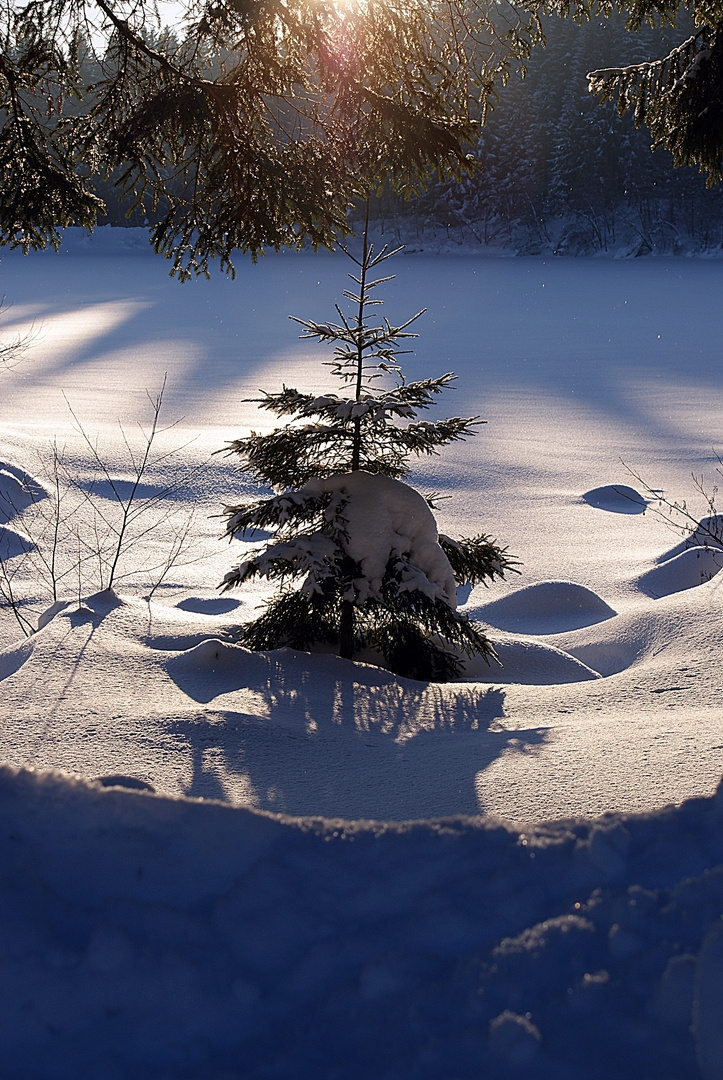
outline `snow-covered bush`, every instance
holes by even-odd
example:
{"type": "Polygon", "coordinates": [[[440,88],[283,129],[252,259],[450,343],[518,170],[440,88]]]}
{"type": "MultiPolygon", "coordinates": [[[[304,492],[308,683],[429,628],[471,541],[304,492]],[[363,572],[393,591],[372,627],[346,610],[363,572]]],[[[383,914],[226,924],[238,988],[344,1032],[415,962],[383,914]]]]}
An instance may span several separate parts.
{"type": "Polygon", "coordinates": [[[373,316],[372,290],[391,278],[369,279],[372,271],[395,253],[384,248],[377,254],[365,241],[361,260],[350,255],[360,272],[349,275],[358,288],[343,294],[355,307],[355,316],[348,320],[337,305],[338,324],[299,320],[305,337],[336,344],[332,368],[348,393],[317,396],[286,387],[257,401],[260,407],[289,420],[267,435],[254,432],[229,444],[229,452],[240,456],[240,470],[278,493],[255,502],[225,507],[228,537],[270,529],[273,535],[224,577],[223,586],[227,590],[259,577],[279,582],[279,590],[262,615],[240,629],[241,642],[257,650],[286,646],[305,650],[324,643],[350,659],[369,649],[399,674],[422,679],[449,679],[462,671],[462,654],[495,655],[482,630],[456,610],[456,585],[500,578],[513,564],[504,551],[485,535],[457,541],[439,535],[430,502],[404,482],[409,455],[434,454],[444,444],[475,434],[478,417],[455,417],[432,422],[415,419],[456,377],[452,374],[405,384],[398,360],[400,340],[418,336],[407,329],[422,312],[398,327],[373,316]]]}

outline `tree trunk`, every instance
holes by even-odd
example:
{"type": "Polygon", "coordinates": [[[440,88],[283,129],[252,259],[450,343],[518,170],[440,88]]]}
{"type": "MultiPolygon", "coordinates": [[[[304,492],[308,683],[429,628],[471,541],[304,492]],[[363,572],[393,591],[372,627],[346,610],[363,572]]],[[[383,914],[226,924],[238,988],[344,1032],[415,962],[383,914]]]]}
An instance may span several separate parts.
{"type": "MultiPolygon", "coordinates": [[[[369,233],[370,196],[367,195],[363,240],[363,250],[360,279],[359,306],[357,317],[358,340],[357,345],[357,368],[355,388],[355,401],[360,401],[363,385],[363,353],[364,345],[362,337],[366,299],[366,277],[369,249],[368,239],[369,233]]],[[[352,601],[342,600],[339,630],[339,647],[338,654],[341,658],[352,659],[354,651],[355,621],[354,608],[352,601]]],[[[357,417],[354,422],[352,449],[351,472],[359,471],[361,460],[361,421],[357,417]]]]}
{"type": "Polygon", "coordinates": [[[354,650],[354,606],[351,601],[343,600],[340,621],[340,629],[339,650],[338,654],[341,658],[352,659],[354,650]]]}

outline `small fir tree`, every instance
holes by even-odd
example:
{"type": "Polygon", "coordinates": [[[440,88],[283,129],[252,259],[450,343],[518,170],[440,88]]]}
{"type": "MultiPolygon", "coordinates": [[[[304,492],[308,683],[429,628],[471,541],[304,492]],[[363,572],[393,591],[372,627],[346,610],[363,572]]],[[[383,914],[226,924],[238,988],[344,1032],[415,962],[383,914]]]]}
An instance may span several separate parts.
{"type": "Polygon", "coordinates": [[[337,306],[339,322],[320,323],[296,319],[304,328],[303,337],[336,344],[332,368],[348,393],[317,396],[286,387],[256,400],[260,407],[290,420],[269,434],[254,433],[229,443],[228,451],[241,457],[240,470],[277,492],[273,497],[225,508],[229,538],[268,528],[275,534],[227,574],[221,586],[226,590],[258,577],[276,581],[281,586],[262,614],[240,630],[240,641],[255,651],[286,646],[305,650],[322,643],[336,647],[340,656],[350,659],[362,652],[379,653],[394,672],[411,678],[442,680],[455,677],[462,669],[462,654],[496,655],[480,627],[456,610],[456,584],[486,582],[514,566],[505,551],[484,534],[456,541],[438,534],[430,501],[402,482],[410,455],[435,454],[442,445],[476,434],[479,417],[455,417],[433,422],[415,420],[456,377],[452,374],[405,384],[399,364],[400,341],[418,336],[407,329],[423,312],[397,327],[373,315],[380,300],[371,298],[373,290],[391,277],[370,280],[372,272],[395,253],[384,248],[376,255],[365,231],[362,258],[354,260],[360,272],[348,275],[358,288],[343,294],[354,306],[354,319],[348,319],[337,306]]]}

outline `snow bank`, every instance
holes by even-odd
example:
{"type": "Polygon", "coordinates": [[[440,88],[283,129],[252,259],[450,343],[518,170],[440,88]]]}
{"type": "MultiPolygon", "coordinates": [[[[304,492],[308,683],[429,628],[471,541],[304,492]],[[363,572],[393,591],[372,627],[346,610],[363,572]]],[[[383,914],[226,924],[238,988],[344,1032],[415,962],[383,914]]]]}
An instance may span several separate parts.
{"type": "Polygon", "coordinates": [[[591,625],[613,617],[616,613],[601,597],[591,590],[576,583],[561,581],[548,581],[518,589],[504,597],[467,611],[471,617],[498,628],[532,634],[555,634],[591,625]]]}
{"type": "Polygon", "coordinates": [[[6,523],[22,513],[35,503],[46,497],[47,493],[41,483],[21,469],[11,463],[0,461],[0,523],[6,523]]]}
{"type": "Polygon", "coordinates": [[[465,676],[480,682],[503,684],[536,685],[555,685],[599,679],[600,673],[569,653],[549,644],[503,637],[494,637],[493,645],[502,666],[485,664],[482,658],[473,657],[465,663],[465,676]]]}
{"type": "Polygon", "coordinates": [[[657,561],[662,562],[668,561],[692,547],[706,547],[715,550],[723,548],[723,514],[714,514],[703,517],[689,535],[668,551],[661,555],[657,561]]]}
{"type": "Polygon", "coordinates": [[[6,561],[10,559],[34,549],[34,545],[28,536],[17,530],[6,526],[0,525],[0,559],[6,561]]]}
{"type": "Polygon", "coordinates": [[[0,461],[0,559],[5,561],[34,549],[34,545],[22,528],[10,527],[7,523],[20,518],[24,512],[35,503],[46,497],[47,493],[41,484],[23,470],[4,461],[0,461]]]}
{"type": "Polygon", "coordinates": [[[685,549],[666,561],[660,563],[644,573],[638,579],[638,584],[641,590],[648,595],[655,598],[696,587],[716,576],[723,566],[723,554],[719,547],[693,546],[685,549]]]}
{"type": "Polygon", "coordinates": [[[399,824],[299,819],[90,783],[56,772],[37,773],[0,768],[1,871],[0,968],[4,991],[0,1038],[4,1049],[3,1074],[21,1080],[117,1080],[157,1077],[165,1080],[387,1078],[398,1080],[531,1076],[538,1080],[663,1077],[719,1080],[721,1073],[723,934],[723,792],[651,814],[562,821],[524,830],[501,820],[474,818],[399,824]]]}

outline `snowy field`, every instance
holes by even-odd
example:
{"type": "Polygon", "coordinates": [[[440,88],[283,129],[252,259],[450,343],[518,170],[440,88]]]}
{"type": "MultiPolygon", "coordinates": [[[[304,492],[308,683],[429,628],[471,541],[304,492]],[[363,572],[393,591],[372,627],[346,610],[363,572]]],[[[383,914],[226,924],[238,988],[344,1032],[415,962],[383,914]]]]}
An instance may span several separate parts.
{"type": "Polygon", "coordinates": [[[715,794],[723,769],[721,564],[717,550],[685,542],[656,512],[644,484],[704,516],[693,475],[712,493],[723,439],[723,261],[674,259],[623,261],[400,256],[384,312],[400,322],[425,306],[408,378],[457,372],[459,389],[442,399],[438,415],[479,414],[488,422],[476,437],[414,467],[415,487],[444,494],[438,526],[451,536],[489,532],[520,560],[521,575],[459,599],[495,641],[502,668],[470,663],[463,681],[438,686],[401,680],[376,667],[286,651],[254,655],[234,644],[233,630],[264,597],[251,589],[220,596],[217,586],[245,546],[219,541],[221,507],[255,492],[215,450],[271,418],[243,400],[263,389],[333,390],[321,350],[299,342],[289,315],[327,319],[347,282],[342,256],[282,255],[239,265],[237,278],[177,284],[135,231],[100,230],[92,239],[72,235],[60,254],[2,255],[3,335],[32,334],[27,358],[0,377],[0,541],[24,617],[40,630],[26,638],[9,608],[0,610],[0,684],[2,839],[0,1076],[20,1080],[292,1080],[467,1080],[525,1075],[536,1080],[719,1080],[723,1072],[723,799],[715,794]],[[165,379],[162,426],[136,505],[148,511],[130,529],[110,594],[92,544],[129,490],[151,406],[165,379]],[[54,500],[59,494],[79,550],[57,555],[58,603],[47,583],[54,500]]]}

